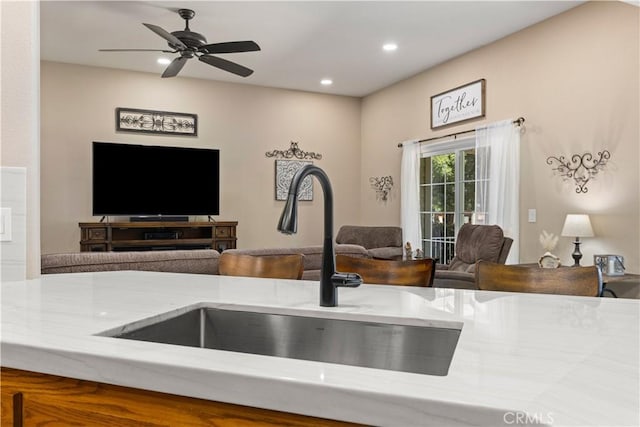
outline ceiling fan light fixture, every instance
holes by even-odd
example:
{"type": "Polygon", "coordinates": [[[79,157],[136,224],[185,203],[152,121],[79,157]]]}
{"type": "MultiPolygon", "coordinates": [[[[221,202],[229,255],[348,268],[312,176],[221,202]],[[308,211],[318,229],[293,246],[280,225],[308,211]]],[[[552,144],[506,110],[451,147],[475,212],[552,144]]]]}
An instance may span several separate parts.
{"type": "Polygon", "coordinates": [[[397,50],[398,47],[396,43],[388,42],[390,43],[386,43],[382,46],[383,50],[389,52],[397,50]]]}
{"type": "Polygon", "coordinates": [[[332,85],[333,81],[331,79],[325,78],[320,81],[321,85],[325,86],[329,86],[332,85]]]}

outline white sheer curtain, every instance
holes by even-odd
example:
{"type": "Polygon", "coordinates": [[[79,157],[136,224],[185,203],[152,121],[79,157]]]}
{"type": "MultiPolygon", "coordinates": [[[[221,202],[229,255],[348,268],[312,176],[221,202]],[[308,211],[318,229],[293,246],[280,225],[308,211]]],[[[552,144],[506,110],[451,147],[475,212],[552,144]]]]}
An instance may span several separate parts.
{"type": "Polygon", "coordinates": [[[403,149],[401,167],[401,224],[403,231],[403,240],[410,243],[414,251],[419,248],[422,250],[422,235],[420,223],[419,179],[420,161],[420,144],[415,141],[407,141],[403,143],[403,149]]]}
{"type": "Polygon", "coordinates": [[[520,130],[511,120],[504,120],[476,129],[476,223],[491,224],[499,225],[503,229],[505,236],[512,238],[513,242],[507,260],[507,264],[519,263],[519,192],[520,150],[520,130]]]}

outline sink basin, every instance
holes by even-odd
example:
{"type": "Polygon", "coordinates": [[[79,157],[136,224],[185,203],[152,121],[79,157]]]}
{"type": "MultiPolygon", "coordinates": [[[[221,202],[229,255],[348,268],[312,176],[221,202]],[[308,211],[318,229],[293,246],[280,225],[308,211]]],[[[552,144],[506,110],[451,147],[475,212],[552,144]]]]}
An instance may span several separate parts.
{"type": "Polygon", "coordinates": [[[170,318],[166,314],[118,328],[118,332],[107,332],[101,335],[127,339],[288,358],[441,376],[447,375],[461,329],[371,322],[358,320],[331,319],[285,314],[279,314],[206,307],[195,308],[170,318]]]}

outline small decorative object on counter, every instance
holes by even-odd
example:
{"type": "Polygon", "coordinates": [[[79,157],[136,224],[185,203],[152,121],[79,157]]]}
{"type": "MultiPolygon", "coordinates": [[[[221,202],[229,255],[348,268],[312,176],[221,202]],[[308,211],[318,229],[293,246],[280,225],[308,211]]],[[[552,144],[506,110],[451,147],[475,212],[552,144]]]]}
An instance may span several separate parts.
{"type": "Polygon", "coordinates": [[[560,266],[561,265],[560,260],[558,257],[549,252],[547,252],[539,259],[538,264],[541,268],[556,268],[560,266]]]}
{"type": "Polygon", "coordinates": [[[413,255],[413,251],[412,248],[411,243],[407,241],[405,245],[405,258],[408,259],[412,259],[413,255]]]}
{"type": "Polygon", "coordinates": [[[539,237],[539,240],[545,252],[539,260],[538,263],[540,267],[545,268],[556,268],[560,266],[560,261],[558,257],[551,252],[557,246],[558,240],[558,236],[556,236],[552,233],[548,233],[544,229],[539,237]]]}
{"type": "Polygon", "coordinates": [[[610,276],[620,276],[625,274],[624,257],[620,255],[613,255],[609,254],[607,255],[594,255],[594,265],[599,267],[603,274],[610,276]]]}
{"type": "Polygon", "coordinates": [[[423,253],[419,247],[417,250],[416,248],[416,253],[415,258],[418,259],[422,259],[423,257],[423,253]]]}

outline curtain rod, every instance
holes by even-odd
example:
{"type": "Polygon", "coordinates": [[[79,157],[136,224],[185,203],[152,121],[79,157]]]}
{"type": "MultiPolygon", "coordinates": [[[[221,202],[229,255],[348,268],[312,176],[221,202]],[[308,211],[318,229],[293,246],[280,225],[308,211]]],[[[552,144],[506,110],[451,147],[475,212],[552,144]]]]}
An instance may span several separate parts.
{"type": "MultiPolygon", "coordinates": [[[[421,143],[444,138],[451,137],[455,137],[459,135],[474,132],[476,131],[473,129],[471,130],[461,131],[459,132],[446,135],[429,138],[416,141],[416,143],[421,143]]],[[[518,126],[522,126],[522,125],[525,121],[524,117],[520,117],[515,120],[512,123],[518,126]]],[[[399,148],[403,147],[403,143],[398,143],[399,148]]]]}

